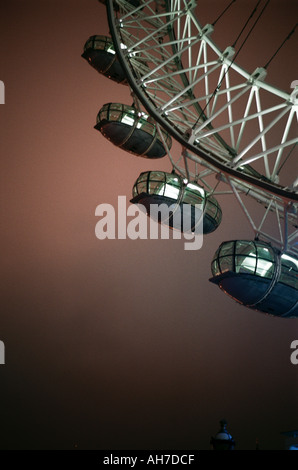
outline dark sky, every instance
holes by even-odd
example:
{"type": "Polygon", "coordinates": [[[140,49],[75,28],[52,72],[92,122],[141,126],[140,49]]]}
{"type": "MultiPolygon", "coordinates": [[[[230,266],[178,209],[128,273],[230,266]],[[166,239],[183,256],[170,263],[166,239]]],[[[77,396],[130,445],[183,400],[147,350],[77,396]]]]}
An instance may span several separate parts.
{"type": "MultiPolygon", "coordinates": [[[[290,363],[290,343],[298,337],[298,321],[269,317],[236,304],[209,281],[211,258],[222,240],[254,237],[235,200],[220,200],[224,214],[219,230],[205,237],[202,249],[196,252],[183,250],[183,240],[98,240],[95,236],[95,207],[101,203],[117,204],[118,195],[131,196],[132,185],[141,171],[156,169],[171,171],[169,160],[154,162],[136,158],[113,146],[93,128],[98,110],[108,101],[132,103],[128,89],[97,74],[81,57],[84,43],[91,34],[108,34],[105,7],[94,0],[2,0],[0,8],[0,78],[5,84],[5,105],[0,106],[1,190],[1,295],[0,338],[6,346],[6,364],[0,367],[0,449],[72,449],[76,445],[82,449],[209,449],[210,436],[217,432],[219,420],[225,417],[239,449],[254,449],[256,437],[263,449],[283,449],[281,432],[298,428],[297,390],[298,386],[298,367],[290,363]]],[[[267,61],[297,20],[297,1],[272,1],[266,16],[239,58],[241,65],[252,71],[267,61]]],[[[271,65],[268,81],[288,91],[293,80],[297,79],[297,33],[271,65]]],[[[238,15],[251,10],[252,1],[238,0],[225,25],[219,22],[215,40],[224,49],[242,25],[238,15]]],[[[201,23],[213,22],[227,2],[202,0],[201,23]]]]}

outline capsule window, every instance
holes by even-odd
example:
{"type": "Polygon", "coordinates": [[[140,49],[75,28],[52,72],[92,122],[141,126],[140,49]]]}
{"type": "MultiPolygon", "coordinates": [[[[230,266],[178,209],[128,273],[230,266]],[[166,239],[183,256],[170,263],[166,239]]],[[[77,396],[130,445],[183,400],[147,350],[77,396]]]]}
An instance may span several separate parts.
{"type": "Polygon", "coordinates": [[[223,273],[229,271],[234,271],[234,258],[231,256],[226,256],[222,258],[219,258],[219,264],[221,273],[223,273]]]}
{"type": "Polygon", "coordinates": [[[164,184],[165,183],[161,181],[149,180],[149,193],[152,194],[158,194],[162,193],[163,195],[164,184]]]}
{"type": "Polygon", "coordinates": [[[219,225],[221,221],[222,214],[220,206],[216,199],[211,196],[208,196],[206,200],[206,205],[205,212],[219,225]]]}
{"type": "Polygon", "coordinates": [[[261,258],[265,260],[273,261],[274,259],[273,250],[263,246],[258,246],[257,250],[258,258],[261,258]]]}
{"type": "Polygon", "coordinates": [[[258,275],[258,276],[271,279],[273,276],[275,267],[274,254],[272,248],[258,245],[253,241],[240,240],[242,241],[237,241],[225,242],[220,246],[215,254],[213,262],[217,259],[218,267],[215,263],[213,268],[218,275],[218,268],[222,273],[229,270],[234,271],[237,273],[244,273],[258,275]]]}
{"type": "Polygon", "coordinates": [[[220,257],[228,255],[234,254],[234,242],[228,242],[222,245],[219,253],[220,257]]]}
{"type": "Polygon", "coordinates": [[[166,197],[171,198],[177,200],[179,196],[180,191],[180,187],[176,187],[171,184],[166,184],[164,187],[163,191],[163,195],[166,197]]]}
{"type": "MultiPolygon", "coordinates": [[[[155,172],[150,172],[150,180],[159,181],[165,182],[166,181],[166,177],[165,173],[161,172],[153,171],[155,172]]],[[[148,174],[149,176],[149,173],[148,174]]]]}
{"type": "Polygon", "coordinates": [[[255,273],[260,276],[263,277],[268,278],[272,278],[273,276],[274,268],[274,264],[266,259],[258,258],[257,262],[256,271],[255,273]]]}
{"type": "MultiPolygon", "coordinates": [[[[123,114],[121,117],[121,121],[122,123],[127,124],[131,126],[133,126],[135,122],[136,119],[127,113],[128,114],[123,114]]],[[[114,120],[113,117],[112,120],[114,120]]]]}
{"type": "Polygon", "coordinates": [[[142,128],[141,129],[149,134],[154,135],[156,132],[156,128],[154,124],[145,120],[146,119],[141,118],[137,126],[138,128],[142,128]]]}
{"type": "Polygon", "coordinates": [[[122,121],[123,113],[123,111],[121,105],[117,106],[118,105],[112,105],[114,106],[109,106],[108,113],[108,120],[111,121],[118,122],[122,121]]]}
{"type": "Polygon", "coordinates": [[[140,181],[142,182],[138,182],[137,187],[137,193],[140,194],[144,192],[145,194],[147,191],[147,181],[140,181]]]}
{"type": "Polygon", "coordinates": [[[216,217],[217,212],[217,208],[208,198],[205,211],[211,216],[214,218],[216,217]]]}
{"type": "Polygon", "coordinates": [[[244,273],[255,274],[256,268],[256,261],[257,261],[255,256],[241,256],[237,255],[235,261],[235,268],[236,272],[240,273],[244,273]]]}
{"type": "Polygon", "coordinates": [[[195,185],[191,183],[189,183],[186,187],[184,191],[183,202],[186,203],[194,205],[196,204],[200,204],[204,202],[204,190],[195,185]]]}
{"type": "Polygon", "coordinates": [[[92,47],[95,49],[104,50],[105,48],[105,41],[98,39],[96,40],[94,40],[92,47]]]}
{"type": "Polygon", "coordinates": [[[101,121],[104,121],[109,119],[109,111],[108,107],[104,107],[100,112],[97,117],[97,123],[101,121]]]}
{"type": "Polygon", "coordinates": [[[256,258],[256,247],[254,242],[252,241],[241,240],[236,242],[236,254],[246,254],[250,256],[255,256],[256,258]]]}

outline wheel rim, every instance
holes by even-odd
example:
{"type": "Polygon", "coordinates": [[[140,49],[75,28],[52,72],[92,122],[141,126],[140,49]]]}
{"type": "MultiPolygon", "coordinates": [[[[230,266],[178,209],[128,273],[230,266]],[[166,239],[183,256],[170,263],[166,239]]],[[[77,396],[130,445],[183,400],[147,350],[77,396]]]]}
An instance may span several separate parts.
{"type": "Polygon", "coordinates": [[[173,166],[185,176],[204,182],[206,176],[215,176],[215,184],[208,187],[211,193],[220,181],[227,184],[246,214],[256,236],[262,236],[276,244],[284,251],[298,252],[295,246],[297,219],[298,197],[296,180],[284,181],[285,166],[293,161],[297,145],[296,125],[298,109],[296,90],[289,94],[265,83],[265,69],[259,68],[251,75],[233,61],[231,48],[221,51],[210,39],[211,26],[202,27],[196,17],[193,2],[168,0],[162,6],[151,0],[136,7],[127,2],[119,0],[114,10],[112,0],[107,0],[107,12],[111,34],[119,60],[125,71],[130,87],[137,98],[159,125],[168,132],[182,147],[182,156],[175,160],[168,151],[173,166]],[[257,225],[253,222],[243,199],[244,195],[248,195],[263,205],[265,211],[261,224],[257,225]],[[263,229],[263,221],[273,212],[279,231],[277,239],[263,229]],[[254,139],[246,139],[254,128],[254,139]],[[218,90],[212,95],[211,88],[218,90]]]}

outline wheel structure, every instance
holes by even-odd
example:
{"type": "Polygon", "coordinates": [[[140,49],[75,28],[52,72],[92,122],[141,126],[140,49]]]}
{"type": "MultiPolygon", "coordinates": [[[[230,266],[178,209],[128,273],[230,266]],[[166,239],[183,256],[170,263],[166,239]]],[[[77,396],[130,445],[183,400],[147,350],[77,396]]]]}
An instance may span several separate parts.
{"type": "Polygon", "coordinates": [[[105,3],[111,36],[118,61],[122,67],[136,107],[140,115],[146,113],[155,124],[173,170],[188,182],[192,182],[202,186],[208,196],[234,197],[247,218],[256,239],[272,245],[281,254],[292,257],[295,273],[294,288],[297,293],[298,255],[298,184],[297,169],[298,145],[297,128],[298,106],[298,86],[283,91],[267,83],[267,71],[269,62],[251,73],[237,64],[237,56],[246,41],[239,42],[254,15],[252,15],[236,37],[234,44],[223,50],[211,39],[215,23],[202,26],[199,20],[200,8],[195,0],[107,0],[100,3],[105,3]],[[166,132],[176,144],[169,148],[164,138],[166,132]]]}
{"type": "Polygon", "coordinates": [[[106,0],[110,30],[119,60],[125,71],[131,89],[151,117],[182,146],[178,156],[168,152],[173,167],[187,178],[198,181],[212,194],[233,193],[245,214],[256,236],[267,239],[284,251],[298,254],[297,234],[298,187],[297,168],[297,139],[298,88],[285,92],[266,83],[266,68],[261,67],[250,73],[237,65],[235,58],[238,50],[231,46],[222,51],[212,40],[213,25],[208,24],[202,27],[198,19],[199,11],[195,1],[178,0],[154,1],[140,1],[138,5],[122,0],[106,0]],[[248,195],[264,207],[262,219],[255,222],[245,202],[248,195]],[[266,231],[266,220],[272,228],[272,214],[277,230],[266,231]]]}

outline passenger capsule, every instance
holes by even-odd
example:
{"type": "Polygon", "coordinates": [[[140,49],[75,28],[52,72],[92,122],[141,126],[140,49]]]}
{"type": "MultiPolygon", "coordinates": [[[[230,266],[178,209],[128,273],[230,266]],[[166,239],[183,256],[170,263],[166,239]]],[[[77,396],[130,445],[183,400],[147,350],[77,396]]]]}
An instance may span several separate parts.
{"type": "Polygon", "coordinates": [[[106,36],[96,35],[92,35],[87,41],[84,46],[84,50],[82,57],[88,61],[90,65],[100,73],[118,83],[127,84],[126,76],[122,67],[120,64],[115,51],[112,39],[106,36]]]}
{"type": "Polygon", "coordinates": [[[238,240],[223,242],[215,253],[211,266],[213,277],[209,280],[218,285],[225,293],[244,306],[269,314],[276,316],[290,318],[298,317],[298,259],[292,255],[280,252],[269,244],[261,241],[238,240]]]}
{"type": "Polygon", "coordinates": [[[131,202],[141,204],[146,208],[147,214],[160,222],[168,225],[173,228],[176,228],[184,232],[196,232],[199,223],[203,222],[203,227],[201,231],[205,234],[213,232],[220,225],[222,214],[221,209],[217,201],[214,197],[208,196],[203,187],[191,182],[185,182],[181,176],[175,173],[168,173],[160,171],[149,171],[140,174],[133,187],[133,197],[131,202]],[[152,210],[162,205],[173,208],[173,213],[169,215],[169,212],[160,210],[157,215],[152,210]],[[175,219],[176,209],[180,209],[180,216],[175,219]]]}
{"type": "MultiPolygon", "coordinates": [[[[101,132],[103,136],[109,140],[115,145],[132,154],[146,158],[157,159],[165,156],[167,152],[163,142],[157,130],[156,124],[152,121],[150,117],[130,106],[117,103],[108,103],[102,107],[97,116],[97,122],[94,128],[101,132]]],[[[166,147],[170,149],[172,144],[172,140],[168,133],[162,131],[163,138],[166,143],[166,147]]]]}

